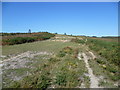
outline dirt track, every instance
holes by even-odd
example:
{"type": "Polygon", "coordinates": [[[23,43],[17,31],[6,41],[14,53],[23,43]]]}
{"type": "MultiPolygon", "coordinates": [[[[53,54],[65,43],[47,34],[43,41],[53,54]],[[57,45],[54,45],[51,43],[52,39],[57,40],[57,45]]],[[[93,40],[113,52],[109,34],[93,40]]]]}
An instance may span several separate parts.
{"type": "MultiPolygon", "coordinates": [[[[98,85],[98,80],[100,79],[96,77],[93,73],[93,71],[90,67],[88,61],[89,60],[88,56],[84,53],[80,54],[82,53],[79,53],[78,55],[78,59],[81,60],[81,55],[83,56],[83,59],[85,63],[87,70],[88,68],[88,72],[90,79],[90,88],[100,88],[98,85]]],[[[94,58],[96,58],[94,54],[91,52],[89,52],[94,60],[94,58]]]]}

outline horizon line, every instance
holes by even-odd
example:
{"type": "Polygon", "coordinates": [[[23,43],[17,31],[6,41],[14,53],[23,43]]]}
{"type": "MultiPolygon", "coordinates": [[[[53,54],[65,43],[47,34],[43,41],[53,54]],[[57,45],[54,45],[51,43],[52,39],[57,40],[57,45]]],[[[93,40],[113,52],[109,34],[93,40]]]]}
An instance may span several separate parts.
{"type": "MultiPolygon", "coordinates": [[[[101,37],[120,37],[120,35],[90,35],[78,34],[68,34],[66,33],[66,35],[79,36],[87,36],[94,37],[92,36],[101,37]]],[[[0,32],[1,33],[29,33],[27,32],[0,32]]],[[[61,33],[53,32],[49,32],[47,33],[51,33],[55,34],[55,33],[59,34],[64,35],[65,33],[61,33]]],[[[46,31],[39,31],[37,32],[30,32],[33,33],[37,33],[44,32],[48,32],[46,31]]]]}

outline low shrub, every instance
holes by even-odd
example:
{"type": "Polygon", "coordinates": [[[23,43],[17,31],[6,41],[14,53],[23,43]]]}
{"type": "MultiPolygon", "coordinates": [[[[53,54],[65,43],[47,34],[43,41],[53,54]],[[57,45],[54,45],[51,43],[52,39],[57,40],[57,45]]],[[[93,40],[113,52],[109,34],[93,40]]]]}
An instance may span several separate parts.
{"type": "Polygon", "coordinates": [[[102,64],[106,64],[106,62],[104,60],[96,58],[97,63],[102,64]]]}
{"type": "Polygon", "coordinates": [[[10,86],[9,88],[19,88],[20,87],[20,83],[16,81],[14,81],[10,86]]]}
{"type": "MultiPolygon", "coordinates": [[[[119,57],[119,52],[120,48],[118,42],[111,42],[102,40],[92,39],[88,39],[87,44],[88,46],[89,44],[89,48],[95,51],[101,56],[107,59],[109,63],[112,63],[118,66],[119,67],[120,67],[119,62],[120,64],[120,61],[118,57],[119,57]]],[[[96,62],[100,63],[104,63],[105,62],[99,60],[96,62]]]]}
{"type": "Polygon", "coordinates": [[[82,39],[74,38],[76,39],[72,39],[71,42],[74,42],[84,44],[85,42],[85,40],[80,40],[82,39]]]}
{"type": "Polygon", "coordinates": [[[59,59],[55,58],[50,58],[49,61],[53,63],[54,62],[59,61],[59,59]]]}
{"type": "Polygon", "coordinates": [[[70,54],[74,53],[73,52],[73,49],[70,47],[65,47],[64,49],[63,47],[63,52],[70,54]]]}
{"type": "Polygon", "coordinates": [[[35,38],[31,37],[16,37],[14,38],[10,38],[12,39],[3,40],[6,42],[10,45],[18,44],[27,43],[35,41],[35,38]]]}
{"type": "Polygon", "coordinates": [[[61,57],[63,57],[67,54],[63,51],[60,51],[58,55],[56,56],[61,57]]]}
{"type": "Polygon", "coordinates": [[[67,79],[66,73],[62,72],[58,72],[60,73],[57,73],[56,78],[56,82],[55,83],[61,86],[66,86],[66,81],[67,83],[66,77],[67,79]]]}
{"type": "Polygon", "coordinates": [[[35,87],[45,89],[50,85],[50,78],[48,78],[46,74],[42,74],[39,78],[37,84],[37,86],[35,87]]]}
{"type": "Polygon", "coordinates": [[[74,58],[77,58],[78,56],[79,51],[77,47],[74,51],[74,58]]]}
{"type": "Polygon", "coordinates": [[[46,32],[42,32],[40,33],[33,33],[29,34],[19,33],[5,33],[2,38],[3,38],[2,43],[2,45],[10,45],[19,44],[32,42],[37,41],[45,40],[50,38],[56,35],[46,32]]]}
{"type": "Polygon", "coordinates": [[[64,48],[59,52],[57,56],[59,57],[63,57],[67,54],[72,54],[74,52],[72,48],[70,47],[66,47],[64,48]]]}
{"type": "Polygon", "coordinates": [[[118,72],[118,68],[116,68],[116,67],[111,65],[107,65],[106,70],[113,73],[117,73],[118,72]]]}

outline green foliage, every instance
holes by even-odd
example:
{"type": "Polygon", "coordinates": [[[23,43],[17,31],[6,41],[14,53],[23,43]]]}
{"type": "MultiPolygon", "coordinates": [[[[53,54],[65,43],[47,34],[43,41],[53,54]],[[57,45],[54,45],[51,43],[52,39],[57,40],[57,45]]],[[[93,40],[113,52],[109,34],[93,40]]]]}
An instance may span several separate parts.
{"type": "Polygon", "coordinates": [[[90,80],[89,76],[84,76],[85,85],[88,89],[90,86],[90,80]]]}
{"type": "Polygon", "coordinates": [[[50,79],[47,74],[46,75],[45,73],[41,75],[38,80],[37,84],[37,88],[42,88],[43,89],[47,88],[50,84],[50,79]]]}
{"type": "MultiPolygon", "coordinates": [[[[58,87],[69,87],[70,88],[80,86],[82,81],[78,78],[84,75],[83,74],[86,72],[85,64],[84,66],[84,61],[79,61],[78,59],[74,58],[72,58],[72,54],[67,55],[69,56],[65,56],[63,60],[61,60],[59,65],[57,69],[55,81],[55,85],[56,83],[58,87]]],[[[88,82],[90,81],[86,82],[86,85],[88,82]]]]}
{"type": "Polygon", "coordinates": [[[96,58],[97,63],[102,64],[106,64],[106,62],[102,59],[100,59],[96,58]]]}
{"type": "Polygon", "coordinates": [[[82,39],[74,38],[76,39],[72,39],[71,42],[74,42],[84,44],[85,42],[85,40],[80,40],[82,39]]]}
{"type": "MultiPolygon", "coordinates": [[[[113,63],[118,66],[119,66],[120,60],[118,59],[119,55],[119,51],[120,49],[117,42],[111,42],[102,40],[92,39],[88,39],[87,43],[89,46],[89,48],[97,52],[99,52],[97,53],[108,60],[108,62],[113,63]]],[[[100,59],[98,62],[100,63],[100,59]]]]}
{"type": "Polygon", "coordinates": [[[48,60],[52,63],[53,63],[61,60],[56,58],[55,58],[51,58],[48,60]]]}
{"type": "Polygon", "coordinates": [[[57,56],[59,57],[63,57],[67,54],[72,54],[73,53],[73,49],[70,47],[66,47],[62,49],[57,56]]]}
{"type": "Polygon", "coordinates": [[[14,37],[16,38],[6,39],[8,40],[3,40],[3,42],[6,42],[10,45],[18,44],[27,43],[35,41],[35,38],[31,37],[14,37]]]}
{"type": "Polygon", "coordinates": [[[5,40],[3,36],[3,41],[2,41],[2,45],[14,45],[15,44],[29,43],[29,42],[39,41],[39,40],[45,40],[50,38],[56,35],[47,32],[37,33],[37,34],[36,33],[26,34],[25,35],[23,33],[19,33],[19,35],[18,35],[18,33],[9,33],[9,34],[7,33],[8,34],[7,37],[8,37],[8,39],[6,38],[6,34],[4,33],[5,34],[5,40]],[[20,34],[21,36],[19,36],[20,34]],[[10,34],[10,36],[9,35],[10,34]],[[15,35],[13,36],[13,35],[15,35]],[[17,35],[18,35],[18,36],[17,35]]]}
{"type": "Polygon", "coordinates": [[[75,49],[74,50],[74,58],[77,58],[78,57],[79,49],[77,48],[75,49]]]}
{"type": "MultiPolygon", "coordinates": [[[[41,56],[34,58],[33,57],[33,61],[31,65],[31,66],[35,66],[33,68],[29,68],[32,69],[28,72],[30,73],[29,76],[23,77],[22,80],[18,81],[18,83],[17,87],[22,88],[36,88],[45,89],[50,87],[53,86],[56,88],[59,87],[68,87],[73,88],[81,85],[81,81],[79,80],[78,82],[78,78],[83,75],[86,71],[86,69],[84,61],[81,61],[76,58],[73,58],[73,55],[76,54],[77,56],[78,50],[75,48],[79,46],[78,44],[70,42],[68,42],[64,44],[60,42],[52,42],[46,41],[44,42],[39,42],[26,44],[10,46],[4,46],[6,50],[6,52],[11,51],[13,51],[13,53],[12,52],[8,52],[14,54],[15,52],[15,55],[18,51],[19,53],[24,50],[29,51],[27,50],[34,51],[41,51],[53,52],[54,54],[51,58],[51,54],[50,57],[50,59],[42,59],[40,58],[41,56]],[[63,53],[64,51],[65,55],[63,58],[55,56],[62,52],[63,53]],[[7,49],[8,48],[6,47],[10,48],[11,49],[7,49]],[[30,46],[32,47],[27,47],[30,46]],[[50,46],[51,48],[48,47],[50,46]]],[[[13,88],[15,84],[14,85],[10,87],[13,88]]],[[[86,83],[88,83],[87,81],[86,83]]]]}
{"type": "Polygon", "coordinates": [[[64,49],[63,47],[63,52],[70,54],[74,53],[73,52],[73,49],[70,47],[65,47],[64,49]]]}
{"type": "Polygon", "coordinates": [[[102,80],[100,80],[99,85],[100,86],[102,86],[106,88],[116,88],[113,84],[113,83],[102,80]]]}
{"type": "Polygon", "coordinates": [[[118,69],[118,68],[113,65],[107,65],[106,69],[110,72],[115,73],[117,73],[118,69]]]}
{"type": "Polygon", "coordinates": [[[18,82],[17,81],[13,82],[10,86],[12,88],[16,87],[17,88],[35,88],[46,89],[50,84],[50,80],[52,79],[49,78],[49,74],[50,74],[48,70],[45,68],[47,68],[49,67],[44,65],[42,66],[41,67],[36,69],[36,71],[33,71],[35,72],[31,75],[25,77],[21,80],[18,82]]]}
{"type": "Polygon", "coordinates": [[[59,57],[63,57],[67,54],[66,53],[62,51],[61,50],[57,56],[59,57]]]}
{"type": "Polygon", "coordinates": [[[29,34],[27,33],[0,33],[0,36],[9,36],[16,35],[25,34],[29,34]]]}
{"type": "Polygon", "coordinates": [[[120,80],[120,78],[119,74],[117,74],[113,75],[112,73],[108,75],[113,81],[117,81],[120,80]]]}
{"type": "Polygon", "coordinates": [[[14,81],[10,86],[9,88],[19,88],[20,87],[20,83],[16,81],[14,81]]]}
{"type": "Polygon", "coordinates": [[[60,73],[57,73],[56,78],[56,82],[55,83],[61,86],[66,86],[66,81],[67,83],[66,78],[67,78],[66,73],[62,72],[58,72],[60,73]]]}
{"type": "Polygon", "coordinates": [[[108,76],[111,80],[116,81],[120,79],[120,76],[118,75],[119,71],[118,68],[120,67],[119,63],[120,65],[120,61],[118,57],[119,57],[119,52],[120,46],[119,48],[118,42],[113,42],[101,40],[95,39],[88,39],[87,44],[88,46],[89,44],[89,48],[97,52],[102,58],[98,59],[96,59],[96,62],[99,63],[99,64],[103,69],[104,70],[107,72],[108,76]],[[106,59],[102,59],[104,58],[105,58],[106,59]]]}

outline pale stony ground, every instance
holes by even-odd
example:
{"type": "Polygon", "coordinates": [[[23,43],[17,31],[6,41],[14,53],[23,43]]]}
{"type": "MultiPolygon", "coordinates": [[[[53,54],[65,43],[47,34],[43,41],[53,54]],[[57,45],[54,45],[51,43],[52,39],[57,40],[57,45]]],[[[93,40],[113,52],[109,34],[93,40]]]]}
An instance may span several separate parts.
{"type": "Polygon", "coordinates": [[[16,56],[11,57],[8,59],[3,59],[5,60],[1,61],[0,66],[5,66],[1,69],[14,69],[19,68],[26,67],[25,64],[29,62],[33,62],[32,61],[25,59],[28,58],[34,58],[35,56],[42,55],[52,55],[52,53],[44,52],[34,52],[28,51],[23,53],[22,53],[16,56]]]}
{"type": "Polygon", "coordinates": [[[89,52],[92,56],[93,61],[96,57],[97,58],[90,50],[89,52]]]}
{"type": "MultiPolygon", "coordinates": [[[[32,60],[29,59],[34,59],[34,57],[38,56],[42,55],[40,56],[45,55],[51,55],[54,53],[42,52],[35,52],[29,51],[25,52],[15,56],[12,56],[8,59],[4,59],[4,60],[0,62],[1,71],[0,75],[3,74],[3,75],[7,75],[7,78],[9,78],[11,80],[16,81],[20,80],[24,77],[28,75],[30,75],[29,71],[25,71],[24,74],[20,75],[16,75],[16,73],[14,72],[10,72],[8,71],[12,70],[28,68],[28,69],[32,68],[34,68],[28,65],[25,64],[30,63],[38,63],[32,60]],[[10,73],[8,74],[7,74],[8,72],[10,73]]],[[[5,76],[2,77],[5,79],[5,76]]],[[[6,83],[4,80],[3,83],[6,83]]],[[[46,59],[48,59],[47,57],[46,59]]],[[[45,58],[44,59],[45,61],[45,58]]]]}
{"type": "Polygon", "coordinates": [[[85,53],[82,53],[84,62],[85,62],[86,66],[87,67],[90,79],[90,88],[99,88],[98,85],[98,79],[93,73],[93,71],[90,67],[88,62],[89,58],[87,57],[85,53]]]}

